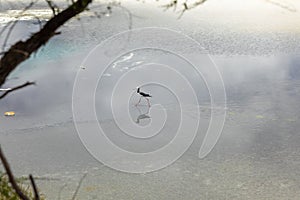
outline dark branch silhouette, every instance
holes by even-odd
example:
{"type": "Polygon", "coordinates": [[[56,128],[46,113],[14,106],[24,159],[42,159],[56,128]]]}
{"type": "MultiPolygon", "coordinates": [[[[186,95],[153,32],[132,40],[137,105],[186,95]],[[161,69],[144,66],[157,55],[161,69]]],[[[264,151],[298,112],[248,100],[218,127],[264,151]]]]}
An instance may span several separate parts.
{"type": "Polygon", "coordinates": [[[5,96],[14,91],[21,89],[30,85],[35,85],[35,82],[27,82],[23,84],[7,90],[0,96],[0,99],[4,98],[5,96]]]}
{"type": "Polygon", "coordinates": [[[56,16],[59,11],[59,9],[57,5],[51,0],[45,0],[51,10],[52,10],[53,16],[56,16]]]}
{"type": "Polygon", "coordinates": [[[34,199],[36,200],[40,200],[40,199],[37,187],[34,180],[33,176],[30,174],[29,177],[31,183],[34,193],[34,199]]]}
{"type": "MultiPolygon", "coordinates": [[[[7,44],[9,38],[12,32],[12,31],[18,22],[20,20],[14,20],[16,21],[12,21],[8,23],[7,24],[1,31],[0,33],[0,37],[6,29],[9,28],[4,40],[3,46],[2,47],[2,51],[4,50],[7,44]]],[[[17,19],[21,17],[24,13],[25,12],[33,6],[37,1],[37,0],[33,2],[32,2],[22,10],[22,11],[17,17],[17,19]]]]}
{"type": "Polygon", "coordinates": [[[11,170],[8,162],[2,151],[1,146],[0,147],[0,158],[3,164],[5,170],[8,176],[9,180],[10,184],[11,182],[12,187],[20,198],[20,199],[25,200],[30,200],[30,198],[28,197],[23,193],[18,185],[15,180],[13,174],[11,170]]]}
{"type": "Polygon", "coordinates": [[[6,79],[13,70],[21,63],[30,57],[31,54],[36,51],[42,46],[46,44],[50,38],[57,34],[57,29],[69,20],[80,13],[83,12],[92,1],[93,0],[78,0],[72,4],[67,8],[61,12],[56,15],[47,22],[41,30],[34,34],[28,39],[25,41],[20,41],[11,46],[9,50],[5,52],[3,56],[0,61],[0,87],[5,83],[6,79]]]}
{"type": "Polygon", "coordinates": [[[87,173],[85,173],[80,180],[74,193],[72,197],[72,200],[75,200],[76,197],[80,188],[83,181],[87,175],[87,173]]]}
{"type": "Polygon", "coordinates": [[[178,18],[181,18],[185,12],[192,9],[197,7],[202,4],[206,2],[208,0],[197,0],[191,1],[185,0],[184,2],[177,0],[171,0],[170,3],[163,5],[164,11],[165,11],[171,8],[175,11],[178,9],[181,9],[178,11],[179,15],[178,18]],[[177,6],[180,5],[182,6],[177,6]]]}
{"type": "MultiPolygon", "coordinates": [[[[2,56],[0,60],[0,87],[4,84],[7,78],[10,74],[21,63],[26,60],[35,52],[41,47],[47,43],[52,37],[60,33],[56,30],[72,18],[85,10],[92,0],[76,0],[78,1],[71,0],[72,4],[64,10],[60,12],[56,4],[51,0],[45,0],[49,7],[53,13],[53,17],[37,32],[33,34],[30,38],[25,41],[20,40],[10,47],[7,51],[3,50],[0,54],[2,56]]],[[[191,9],[196,7],[201,4],[202,4],[208,0],[196,0],[191,2],[185,1],[182,5],[183,8],[180,12],[179,19],[183,14],[184,12],[191,9]]],[[[4,47],[5,48],[8,38],[17,21],[15,21],[8,24],[0,33],[1,36],[5,29],[10,28],[5,38],[4,47]]],[[[173,7],[175,11],[178,6],[179,2],[178,0],[172,0],[168,5],[164,6],[167,9],[173,7]]],[[[36,0],[24,8],[23,12],[30,8],[37,0],[36,0]]],[[[111,7],[109,5],[107,8],[110,13],[111,7]]],[[[130,22],[132,17],[129,12],[129,20],[130,22]]],[[[37,17],[40,26],[42,25],[37,17]]],[[[129,27],[131,29],[131,21],[129,27]]]]}

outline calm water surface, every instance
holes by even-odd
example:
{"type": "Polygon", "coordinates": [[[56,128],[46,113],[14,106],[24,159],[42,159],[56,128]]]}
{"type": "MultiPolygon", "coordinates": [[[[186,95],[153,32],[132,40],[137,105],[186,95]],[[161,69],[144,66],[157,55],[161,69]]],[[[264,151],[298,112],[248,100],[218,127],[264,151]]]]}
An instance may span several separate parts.
{"type": "MultiPolygon", "coordinates": [[[[16,174],[21,175],[32,173],[40,177],[38,184],[49,199],[56,199],[61,195],[62,199],[70,198],[81,176],[87,173],[79,194],[80,199],[297,199],[300,195],[300,139],[299,130],[300,106],[300,59],[299,52],[293,50],[277,53],[265,53],[264,43],[255,44],[260,47],[254,54],[254,50],[236,49],[234,53],[224,45],[212,52],[212,57],[220,71],[224,81],[227,98],[227,112],[225,125],[220,139],[211,153],[204,159],[198,159],[199,146],[208,127],[211,110],[208,92],[202,79],[194,76],[192,71],[185,72],[196,89],[200,104],[201,117],[199,133],[189,150],[177,161],[167,168],[148,174],[127,174],[113,170],[96,161],[85,149],[79,139],[72,120],[72,89],[76,74],[82,61],[89,50],[99,41],[113,33],[120,31],[126,27],[109,27],[101,33],[88,30],[84,33],[76,21],[69,24],[71,31],[55,38],[35,56],[23,64],[21,68],[12,75],[6,85],[9,86],[29,80],[36,80],[37,85],[17,92],[0,101],[0,113],[10,110],[16,111],[16,116],[9,118],[1,116],[0,141],[16,174]],[[85,36],[70,40],[72,29],[85,36]]],[[[171,137],[176,128],[175,123],[179,114],[176,99],[162,87],[148,85],[145,89],[154,95],[152,102],[162,104],[172,116],[166,125],[165,134],[156,140],[153,146],[145,146],[120,135],[107,106],[107,96],[113,83],[119,76],[141,64],[169,60],[171,66],[184,68],[185,63],[166,53],[153,50],[132,52],[117,59],[108,70],[97,88],[96,99],[96,111],[99,121],[114,142],[130,150],[145,151],[164,145],[171,137]]],[[[140,115],[147,113],[147,106],[135,107],[129,104],[132,121],[137,121],[140,115]]],[[[205,30],[194,35],[200,40],[209,35],[205,30]]],[[[195,114],[192,109],[187,108],[184,114],[193,118],[195,114]]],[[[19,30],[23,30],[31,24],[25,21],[18,26],[19,30]]],[[[294,40],[299,44],[298,36],[289,35],[286,40],[294,40]]],[[[139,123],[146,126],[150,119],[144,117],[139,123]]],[[[116,15],[109,19],[113,21],[123,17],[116,15]]],[[[241,37],[237,42],[241,44],[245,38],[241,37]]],[[[133,97],[131,104],[135,103],[138,97],[133,97]]],[[[104,21],[104,26],[112,21],[104,21]]],[[[249,33],[247,41],[252,37],[249,33]]],[[[118,103],[123,103],[121,98],[118,103]]]]}

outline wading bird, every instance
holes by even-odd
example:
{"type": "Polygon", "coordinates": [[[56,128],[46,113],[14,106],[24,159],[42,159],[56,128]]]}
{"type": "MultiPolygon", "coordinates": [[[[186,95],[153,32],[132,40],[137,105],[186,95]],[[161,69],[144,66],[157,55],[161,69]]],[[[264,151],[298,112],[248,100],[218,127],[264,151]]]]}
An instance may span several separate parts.
{"type": "Polygon", "coordinates": [[[139,105],[139,102],[140,103],[142,98],[145,98],[147,101],[149,108],[151,106],[150,103],[149,99],[147,98],[152,97],[150,94],[146,93],[140,91],[140,87],[137,87],[137,93],[141,95],[140,99],[139,99],[138,103],[134,104],[137,105],[135,106],[139,105]]]}

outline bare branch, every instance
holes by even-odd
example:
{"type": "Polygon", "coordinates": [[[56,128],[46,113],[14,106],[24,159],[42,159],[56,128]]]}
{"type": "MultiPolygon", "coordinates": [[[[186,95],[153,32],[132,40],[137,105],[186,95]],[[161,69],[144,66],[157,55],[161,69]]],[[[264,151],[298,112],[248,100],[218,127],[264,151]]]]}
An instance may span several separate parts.
{"type": "MultiPolygon", "coordinates": [[[[14,20],[16,21],[13,21],[9,23],[1,30],[0,35],[10,26],[9,30],[8,31],[4,40],[4,41],[2,48],[2,52],[5,49],[7,42],[12,32],[12,31],[16,25],[18,21],[19,20],[14,20]],[[9,25],[12,24],[11,26],[9,25]]],[[[31,8],[38,0],[37,0],[33,2],[32,2],[23,9],[21,13],[17,16],[17,19],[21,17],[25,11],[31,8]]]]}
{"type": "Polygon", "coordinates": [[[278,2],[276,2],[272,0],[264,0],[267,2],[274,5],[286,10],[290,11],[291,12],[297,12],[297,10],[296,9],[283,4],[278,2]]]}
{"type": "Polygon", "coordinates": [[[34,193],[34,199],[36,200],[40,200],[40,199],[37,187],[34,180],[33,176],[30,174],[29,177],[31,183],[34,193]]]}
{"type": "Polygon", "coordinates": [[[183,8],[179,13],[180,13],[179,17],[177,18],[181,18],[186,11],[193,9],[206,2],[208,0],[196,0],[198,1],[194,1],[192,4],[188,4],[187,0],[186,2],[182,4],[183,8]]]}
{"type": "MultiPolygon", "coordinates": [[[[112,5],[120,8],[126,12],[127,12],[128,16],[128,29],[131,30],[132,28],[132,19],[133,15],[131,11],[125,7],[119,4],[115,5],[112,5]]],[[[111,6],[106,7],[111,9],[108,10],[112,9],[109,7],[111,6]]]]}
{"type": "Polygon", "coordinates": [[[189,0],[181,1],[177,0],[173,0],[169,3],[162,6],[164,9],[165,7],[164,11],[169,10],[167,9],[173,8],[175,12],[176,11],[179,4],[181,4],[182,8],[182,9],[178,11],[179,14],[178,19],[182,17],[185,12],[194,8],[195,8],[200,5],[206,2],[208,0],[201,0],[187,1],[189,0]]]}
{"type": "Polygon", "coordinates": [[[169,3],[161,6],[161,7],[165,8],[164,11],[168,10],[168,9],[173,7],[175,12],[177,6],[177,2],[178,4],[177,0],[174,0],[169,3]]]}
{"type": "Polygon", "coordinates": [[[77,0],[76,2],[49,20],[41,30],[34,34],[28,39],[25,41],[20,41],[13,45],[3,56],[0,61],[0,86],[2,86],[9,74],[22,62],[29,58],[32,53],[38,50],[41,46],[45,45],[50,38],[57,34],[56,32],[58,28],[64,24],[69,20],[80,13],[84,11],[88,5],[93,1],[91,0],[77,0]]]}
{"type": "Polygon", "coordinates": [[[5,96],[14,91],[21,89],[30,85],[35,85],[35,82],[27,82],[19,86],[9,89],[6,90],[0,97],[0,99],[4,98],[5,96]]]}
{"type": "Polygon", "coordinates": [[[42,28],[42,22],[40,18],[36,15],[32,15],[37,21],[38,22],[32,24],[38,24],[39,26],[39,30],[43,29],[42,28]]]}
{"type": "Polygon", "coordinates": [[[58,196],[58,200],[61,200],[61,194],[63,190],[67,185],[67,183],[65,183],[59,190],[58,196]]]}
{"type": "Polygon", "coordinates": [[[51,10],[52,10],[53,16],[56,16],[59,12],[59,7],[51,0],[45,0],[51,10]]]}
{"type": "Polygon", "coordinates": [[[8,162],[2,151],[1,146],[0,147],[0,158],[2,162],[9,179],[9,181],[11,184],[13,188],[17,194],[20,198],[20,199],[25,200],[30,200],[29,197],[28,197],[22,192],[20,188],[17,184],[14,178],[13,174],[11,170],[8,162]]]}
{"type": "Polygon", "coordinates": [[[71,200],[75,200],[75,199],[80,188],[83,181],[87,175],[87,173],[85,173],[82,178],[81,178],[75,191],[71,200]]]}

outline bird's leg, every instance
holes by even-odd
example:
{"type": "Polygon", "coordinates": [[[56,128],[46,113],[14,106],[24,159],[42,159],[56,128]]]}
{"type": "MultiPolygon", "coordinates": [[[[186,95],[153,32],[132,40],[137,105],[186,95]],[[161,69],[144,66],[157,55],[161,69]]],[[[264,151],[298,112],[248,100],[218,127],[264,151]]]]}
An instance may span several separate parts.
{"type": "Polygon", "coordinates": [[[139,101],[134,105],[137,106],[140,102],[142,97],[140,97],[139,101]]]}
{"type": "Polygon", "coordinates": [[[148,113],[149,115],[150,107],[149,105],[146,113],[145,112],[146,116],[148,113]]]}
{"type": "Polygon", "coordinates": [[[146,98],[148,105],[149,108],[151,106],[150,103],[149,99],[147,98],[146,98]]]}

